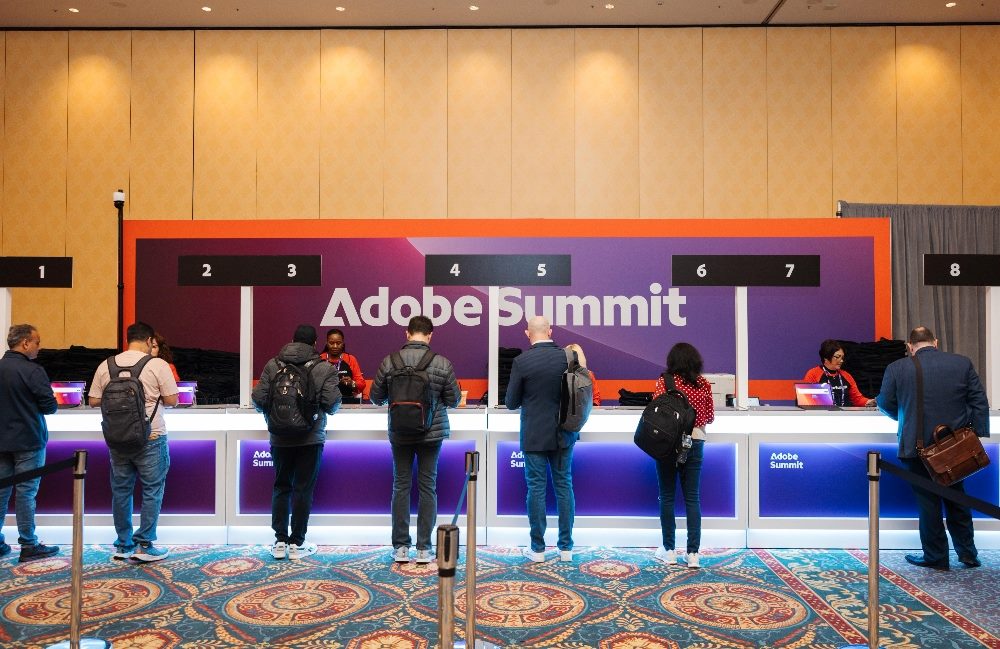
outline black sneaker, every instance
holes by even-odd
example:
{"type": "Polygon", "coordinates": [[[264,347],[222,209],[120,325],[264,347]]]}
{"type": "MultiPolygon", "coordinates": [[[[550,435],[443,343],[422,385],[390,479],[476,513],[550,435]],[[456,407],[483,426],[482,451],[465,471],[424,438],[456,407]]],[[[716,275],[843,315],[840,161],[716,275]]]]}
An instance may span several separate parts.
{"type": "Polygon", "coordinates": [[[11,553],[12,550],[10,545],[4,542],[0,544],[0,557],[3,557],[11,553]]]}
{"type": "Polygon", "coordinates": [[[53,556],[59,552],[59,546],[47,546],[40,543],[36,543],[38,544],[21,546],[19,560],[21,563],[30,561],[41,560],[53,556]]]}

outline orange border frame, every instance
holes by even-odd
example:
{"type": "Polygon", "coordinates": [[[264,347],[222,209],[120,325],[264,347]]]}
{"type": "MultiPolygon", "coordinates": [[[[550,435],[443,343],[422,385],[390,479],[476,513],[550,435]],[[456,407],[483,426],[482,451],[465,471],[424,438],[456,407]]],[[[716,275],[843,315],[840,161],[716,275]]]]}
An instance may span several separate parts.
{"type": "MultiPolygon", "coordinates": [[[[196,220],[128,221],[124,223],[123,259],[124,271],[124,326],[135,320],[136,276],[136,242],[140,239],[234,239],[285,238],[292,232],[300,232],[318,238],[502,237],[506,238],[613,237],[647,238],[652,237],[742,238],[869,237],[873,239],[875,338],[892,338],[890,225],[887,218],[845,219],[687,219],[681,220],[513,219],[297,220],[231,221],[196,220]]],[[[790,399],[792,380],[750,380],[750,392],[766,399],[790,399]]],[[[616,381],[611,382],[617,387],[648,389],[651,381],[616,381]]]]}

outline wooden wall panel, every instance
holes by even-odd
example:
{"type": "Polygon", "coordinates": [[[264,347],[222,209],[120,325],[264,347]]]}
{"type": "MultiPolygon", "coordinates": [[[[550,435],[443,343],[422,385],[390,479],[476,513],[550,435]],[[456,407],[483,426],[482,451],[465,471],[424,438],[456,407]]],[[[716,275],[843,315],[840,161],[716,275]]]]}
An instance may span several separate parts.
{"type": "Polygon", "coordinates": [[[481,30],[452,29],[448,31],[448,217],[453,218],[509,218],[511,214],[511,29],[481,30]]]}
{"type": "Polygon", "coordinates": [[[383,218],[383,177],[385,138],[385,80],[384,69],[385,33],[381,30],[322,30],[322,55],[320,163],[320,218],[383,218]]]}
{"type": "Polygon", "coordinates": [[[764,29],[717,28],[703,30],[705,163],[705,216],[709,218],[759,218],[767,216],[767,105],[766,82],[766,33],[764,29]]]}
{"type": "MultiPolygon", "coordinates": [[[[6,33],[6,72],[4,101],[5,151],[3,188],[6,222],[3,232],[2,254],[26,256],[63,256],[66,252],[67,85],[68,69],[68,32],[12,32],[6,33]]],[[[12,289],[13,322],[28,322],[39,328],[45,347],[63,347],[66,340],[64,298],[70,289],[12,289]]]]}
{"type": "Polygon", "coordinates": [[[638,29],[576,29],[575,131],[576,135],[576,217],[581,218],[635,218],[639,216],[639,170],[638,29]]]}
{"type": "Polygon", "coordinates": [[[129,219],[192,219],[194,97],[194,31],[157,31],[137,30],[132,33],[131,134],[130,180],[126,205],[129,219]]]}
{"type": "Polygon", "coordinates": [[[384,181],[385,213],[386,218],[444,218],[447,213],[447,32],[443,30],[396,30],[385,33],[386,105],[385,112],[387,145],[384,181]]]}
{"type": "Polygon", "coordinates": [[[575,182],[574,87],[575,59],[574,50],[575,32],[571,29],[549,30],[514,30],[512,34],[512,128],[512,216],[516,218],[573,218],[575,211],[575,182]]]}
{"type": "Polygon", "coordinates": [[[644,218],[696,218],[704,215],[704,157],[702,87],[702,30],[698,28],[679,29],[639,29],[639,198],[640,216],[644,218]]]}
{"type": "Polygon", "coordinates": [[[258,124],[257,97],[257,31],[223,31],[196,31],[195,38],[194,184],[194,219],[253,219],[257,217],[256,203],[257,171],[256,144],[258,124]]]}
{"type": "Polygon", "coordinates": [[[963,203],[977,205],[1000,205],[1000,90],[1000,26],[961,26],[962,127],[963,179],[963,203]]]}
{"type": "Polygon", "coordinates": [[[319,172],[321,81],[321,39],[319,30],[260,31],[258,37],[257,217],[262,219],[319,218],[319,172]]]}
{"type": "Polygon", "coordinates": [[[832,194],[831,72],[830,29],[825,27],[787,29],[767,28],[767,90],[768,216],[781,218],[832,217],[836,211],[832,194]]]}
{"type": "Polygon", "coordinates": [[[66,191],[67,229],[66,254],[74,258],[74,289],[66,294],[65,317],[70,326],[71,343],[94,347],[112,347],[116,345],[117,310],[117,212],[112,203],[112,195],[116,188],[128,188],[130,147],[128,135],[130,125],[131,33],[127,31],[72,31],[69,35],[68,118],[68,157],[66,191]],[[108,309],[94,309],[95,303],[116,305],[108,309]]]}
{"type": "Polygon", "coordinates": [[[855,202],[892,203],[897,199],[896,97],[895,33],[893,27],[847,27],[831,29],[832,84],[833,199],[855,202]]]}
{"type": "Polygon", "coordinates": [[[896,27],[897,71],[898,158],[899,162],[898,199],[900,203],[957,204],[962,203],[962,126],[960,60],[960,27],[896,27]]]}

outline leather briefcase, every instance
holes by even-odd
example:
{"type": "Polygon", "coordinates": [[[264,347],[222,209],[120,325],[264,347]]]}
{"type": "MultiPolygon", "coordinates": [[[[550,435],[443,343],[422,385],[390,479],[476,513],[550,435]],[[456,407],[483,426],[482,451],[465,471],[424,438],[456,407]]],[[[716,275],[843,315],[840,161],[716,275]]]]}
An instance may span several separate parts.
{"type": "Polygon", "coordinates": [[[943,486],[949,486],[968,477],[989,465],[990,461],[980,439],[971,427],[965,427],[952,431],[948,425],[937,425],[933,432],[934,442],[924,448],[919,438],[917,448],[918,454],[932,479],[943,486]]]}

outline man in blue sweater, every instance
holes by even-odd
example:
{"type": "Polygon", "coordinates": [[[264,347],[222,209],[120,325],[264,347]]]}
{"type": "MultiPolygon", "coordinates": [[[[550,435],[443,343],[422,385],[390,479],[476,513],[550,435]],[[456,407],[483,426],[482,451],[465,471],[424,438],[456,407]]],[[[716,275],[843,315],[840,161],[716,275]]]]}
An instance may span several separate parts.
{"type": "MultiPolygon", "coordinates": [[[[45,370],[34,361],[40,349],[40,335],[36,328],[26,323],[10,326],[7,338],[8,350],[0,360],[0,478],[5,478],[44,466],[48,432],[44,415],[56,413],[57,403],[45,370]]],[[[35,521],[36,497],[40,482],[39,477],[0,490],[0,530],[7,512],[11,489],[16,487],[15,511],[20,549],[19,562],[42,559],[57,554],[59,547],[42,545],[35,534],[35,521]]],[[[11,549],[0,532],[0,557],[10,553],[11,549]]]]}

